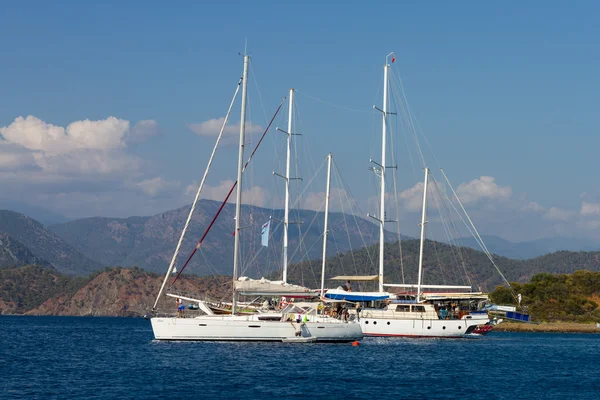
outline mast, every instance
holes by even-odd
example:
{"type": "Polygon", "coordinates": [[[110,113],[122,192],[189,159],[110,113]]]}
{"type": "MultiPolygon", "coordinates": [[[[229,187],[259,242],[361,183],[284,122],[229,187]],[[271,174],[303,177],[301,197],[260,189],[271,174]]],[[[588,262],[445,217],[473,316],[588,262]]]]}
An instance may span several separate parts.
{"type": "MultiPolygon", "coordinates": [[[[244,154],[245,131],[247,92],[247,84],[249,57],[248,55],[244,55],[244,67],[242,81],[242,101],[241,106],[240,129],[238,160],[237,183],[236,198],[235,221],[234,251],[233,282],[235,282],[238,278],[239,245],[240,235],[240,220],[242,197],[242,174],[244,166],[243,160],[244,154]]],[[[236,297],[235,284],[233,286],[232,315],[235,315],[236,305],[236,297]]]]}
{"type": "Polygon", "coordinates": [[[291,140],[293,125],[293,113],[294,91],[292,87],[289,92],[289,111],[287,135],[286,169],[285,176],[285,199],[284,222],[283,247],[283,282],[287,284],[288,254],[288,240],[289,218],[289,194],[290,174],[291,140]]]}
{"type": "Polygon", "coordinates": [[[191,207],[186,221],[179,240],[162,284],[152,309],[154,312],[161,297],[167,282],[171,273],[176,273],[175,262],[179,253],[181,246],[189,225],[199,198],[201,192],[203,188],[209,171],[226,126],[241,85],[243,80],[241,78],[236,88],[235,93],[229,107],[210,157],[201,182],[191,207]]]}
{"type": "Polygon", "coordinates": [[[324,232],[323,247],[322,260],[321,283],[321,298],[325,297],[324,296],[324,286],[325,276],[326,256],[327,238],[328,230],[328,214],[329,210],[330,188],[330,178],[331,172],[332,154],[329,152],[328,159],[327,183],[326,186],[325,209],[324,222],[324,232]]]}
{"type": "Polygon", "coordinates": [[[379,249],[379,293],[384,291],[383,283],[384,261],[384,246],[385,240],[384,235],[385,213],[385,182],[386,160],[386,147],[387,125],[387,102],[388,98],[387,94],[388,84],[388,73],[389,65],[386,58],[386,63],[384,67],[384,78],[383,99],[382,122],[382,141],[381,172],[381,181],[379,227],[380,240],[379,249]]]}
{"type": "Polygon", "coordinates": [[[417,293],[416,301],[419,303],[421,294],[422,274],[423,248],[424,250],[424,237],[426,220],[427,198],[427,193],[428,179],[429,169],[425,167],[424,191],[423,195],[423,199],[421,225],[420,243],[419,262],[418,272],[417,293]]]}

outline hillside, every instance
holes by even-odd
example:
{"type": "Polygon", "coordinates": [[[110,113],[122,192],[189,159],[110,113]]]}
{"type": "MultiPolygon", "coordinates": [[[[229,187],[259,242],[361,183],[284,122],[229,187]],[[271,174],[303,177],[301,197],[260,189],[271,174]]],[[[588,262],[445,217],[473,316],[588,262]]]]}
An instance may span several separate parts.
{"type": "MultiPolygon", "coordinates": [[[[492,291],[496,285],[504,284],[501,278],[484,253],[468,248],[458,248],[437,242],[425,241],[423,282],[429,284],[471,285],[485,291],[492,291]]],[[[526,282],[533,276],[541,272],[558,273],[571,273],[583,269],[600,272],[600,252],[575,252],[562,251],[528,260],[516,260],[494,255],[494,260],[503,274],[509,281],[526,282]]],[[[373,275],[378,273],[378,246],[374,245],[351,252],[339,253],[327,261],[326,278],[338,275],[373,275]]],[[[312,287],[320,286],[321,260],[295,264],[291,269],[289,275],[290,281],[312,287]]],[[[404,282],[416,284],[419,248],[419,240],[406,240],[402,242],[404,271],[404,282]]],[[[402,272],[398,246],[396,242],[385,247],[384,280],[390,283],[402,283],[402,272]]],[[[374,288],[374,283],[361,284],[363,289],[374,288]]]]}
{"type": "Polygon", "coordinates": [[[21,314],[38,306],[48,299],[60,294],[68,295],[78,289],[86,282],[85,278],[67,276],[50,269],[38,266],[24,266],[26,267],[7,269],[0,269],[0,314],[14,313],[21,314]]]}
{"type": "MultiPolygon", "coordinates": [[[[587,270],[578,270],[571,274],[559,274],[541,273],[536,275],[528,282],[523,284],[517,283],[511,283],[513,291],[522,295],[521,305],[529,310],[535,317],[537,321],[554,322],[558,321],[583,323],[600,321],[600,310],[597,305],[600,301],[600,272],[594,272],[587,270]]],[[[489,295],[496,304],[517,305],[512,295],[506,287],[499,287],[489,295]]]]}
{"type": "MultiPolygon", "coordinates": [[[[49,227],[53,232],[82,253],[106,265],[137,266],[146,270],[163,273],[167,269],[189,211],[188,206],[149,217],[111,218],[87,218],[49,227]]],[[[242,251],[246,274],[261,276],[273,270],[281,270],[282,225],[279,221],[283,219],[283,211],[246,206],[242,206],[242,251]],[[268,249],[260,246],[261,225],[268,221],[272,215],[271,238],[268,249]]],[[[202,247],[202,252],[193,259],[186,271],[200,275],[232,273],[234,216],[234,204],[227,204],[202,247]]],[[[303,224],[291,224],[289,231],[289,259],[293,262],[321,257],[321,247],[323,214],[305,210],[294,210],[290,216],[290,221],[303,221],[303,224]],[[304,235],[300,251],[300,238],[304,235]]],[[[365,219],[357,218],[358,228],[353,216],[340,213],[330,213],[329,225],[330,229],[329,254],[360,247],[378,241],[377,227],[365,219]]],[[[221,203],[208,200],[200,200],[180,252],[178,267],[194,248],[221,203]]],[[[396,235],[390,233],[389,237],[397,239],[396,235]]]]}
{"type": "MultiPolygon", "coordinates": [[[[141,316],[151,310],[162,281],[162,277],[139,269],[107,268],[86,277],[74,277],[60,274],[54,271],[36,266],[29,267],[0,270],[0,314],[11,314],[93,316],[141,316]]],[[[210,296],[218,300],[230,294],[231,286],[230,277],[198,277],[183,275],[176,285],[176,290],[210,296]]],[[[159,302],[158,311],[172,312],[174,301],[165,297],[159,302]]]]}
{"type": "Polygon", "coordinates": [[[69,274],[86,274],[101,268],[101,264],[88,258],[70,246],[55,234],[47,229],[40,223],[24,215],[12,211],[0,210],[0,233],[5,233],[29,249],[32,254],[36,257],[47,261],[59,272],[69,274]]]}
{"type": "Polygon", "coordinates": [[[5,233],[0,233],[0,269],[4,269],[29,265],[35,264],[49,268],[53,268],[50,263],[36,256],[25,246],[5,233]]]}

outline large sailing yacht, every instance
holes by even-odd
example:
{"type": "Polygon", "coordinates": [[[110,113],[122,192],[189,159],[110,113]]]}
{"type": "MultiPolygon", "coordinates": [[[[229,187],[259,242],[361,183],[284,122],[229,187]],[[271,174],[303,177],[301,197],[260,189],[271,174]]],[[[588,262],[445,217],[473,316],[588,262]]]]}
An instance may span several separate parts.
{"type": "Polygon", "coordinates": [[[487,313],[478,311],[475,305],[486,300],[488,295],[478,292],[472,292],[470,286],[430,285],[423,285],[422,280],[424,236],[426,220],[427,202],[427,188],[429,169],[425,167],[425,179],[422,210],[419,260],[417,284],[384,284],[383,278],[384,268],[384,226],[386,221],[385,204],[385,184],[386,170],[395,166],[386,166],[386,144],[388,121],[388,115],[394,114],[388,111],[388,74],[390,65],[388,60],[395,61],[394,53],[390,53],[386,58],[384,70],[383,109],[378,109],[382,114],[382,142],[381,163],[371,162],[375,165],[373,169],[380,179],[380,203],[379,216],[370,216],[378,222],[380,235],[379,248],[379,274],[371,277],[357,277],[347,276],[338,278],[345,280],[378,280],[379,291],[373,292],[355,292],[340,288],[328,290],[324,297],[336,300],[342,300],[361,303],[361,311],[356,317],[360,322],[363,333],[367,336],[443,337],[462,337],[482,335],[491,330],[487,313]],[[385,291],[383,287],[394,287],[417,291],[413,294],[398,295],[385,291]],[[424,293],[424,289],[431,289],[433,293],[424,293]]]}
{"type": "MultiPolygon", "coordinates": [[[[159,340],[228,341],[330,342],[347,342],[361,339],[363,335],[359,324],[326,317],[318,314],[317,303],[296,303],[290,304],[278,313],[252,313],[241,315],[237,313],[237,296],[241,291],[266,290],[267,295],[276,295],[269,287],[269,282],[250,282],[238,279],[238,269],[240,242],[240,218],[242,199],[242,184],[243,172],[250,161],[254,152],[244,165],[244,155],[248,69],[249,63],[249,56],[245,54],[243,75],[241,80],[242,88],[242,99],[238,161],[236,198],[233,273],[233,296],[231,314],[216,314],[203,300],[180,296],[170,293],[166,295],[173,297],[179,297],[196,304],[204,314],[193,318],[151,317],[151,323],[155,338],[159,340]]],[[[208,166],[192,207],[178,245],[154,305],[155,310],[174,267],[175,260],[212,160],[211,155],[208,166]]],[[[282,294],[305,293],[308,289],[287,284],[273,286],[282,294]]],[[[226,124],[231,109],[231,105],[224,124],[226,124]]],[[[202,243],[203,237],[196,248],[202,243]]]]}

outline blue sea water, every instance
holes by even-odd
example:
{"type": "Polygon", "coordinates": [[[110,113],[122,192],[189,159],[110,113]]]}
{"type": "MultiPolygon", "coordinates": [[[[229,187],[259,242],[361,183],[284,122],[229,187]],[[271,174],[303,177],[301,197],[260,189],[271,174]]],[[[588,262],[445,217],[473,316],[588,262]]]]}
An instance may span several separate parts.
{"type": "Polygon", "coordinates": [[[366,338],[356,347],[346,344],[309,344],[198,342],[154,342],[150,322],[142,319],[66,317],[5,317],[0,317],[0,398],[5,399],[68,399],[73,398],[120,399],[367,399],[600,399],[600,335],[491,333],[486,338],[477,340],[401,339],[366,338]]]}

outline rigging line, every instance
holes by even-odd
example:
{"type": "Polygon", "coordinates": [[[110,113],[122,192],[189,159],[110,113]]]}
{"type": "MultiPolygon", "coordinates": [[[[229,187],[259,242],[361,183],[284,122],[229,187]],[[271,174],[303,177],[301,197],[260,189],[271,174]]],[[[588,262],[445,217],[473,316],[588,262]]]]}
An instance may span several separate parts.
{"type": "MultiPolygon", "coordinates": [[[[467,263],[466,261],[468,258],[464,251],[460,246],[460,244],[456,245],[456,240],[452,240],[450,237],[452,232],[456,233],[458,239],[459,232],[457,227],[453,220],[451,211],[446,203],[441,200],[443,200],[440,195],[440,201],[444,205],[443,209],[446,213],[449,221],[448,234],[449,235],[448,240],[450,246],[453,251],[453,254],[457,254],[462,266],[467,280],[470,285],[473,286],[473,283],[467,270],[467,263]]],[[[477,271],[471,266],[474,278],[479,282],[480,281],[478,275],[477,271]]],[[[435,178],[433,180],[439,192],[443,190],[435,178]]]]}
{"type": "MultiPolygon", "coordinates": [[[[348,242],[348,247],[349,247],[353,265],[354,267],[355,274],[358,275],[358,271],[355,258],[354,253],[347,222],[343,201],[340,201],[340,205],[342,214],[348,242]]],[[[340,180],[339,176],[339,172],[338,170],[334,169],[336,181],[337,184],[340,180]]],[[[336,241],[336,247],[339,247],[337,246],[337,242],[336,241]]]]}
{"type": "MultiPolygon", "coordinates": [[[[322,211],[321,210],[323,206],[323,201],[322,201],[319,207],[318,211],[316,211],[312,218],[310,223],[304,235],[301,235],[299,239],[299,245],[292,255],[293,258],[299,251],[302,251],[303,236],[307,235],[310,230],[310,229],[315,222],[316,219],[317,221],[318,213],[322,211]]],[[[324,164],[324,162],[319,170],[319,172],[324,164]]]]}
{"type": "MultiPolygon", "coordinates": [[[[416,132],[412,115],[410,112],[410,108],[402,82],[398,77],[399,81],[400,93],[399,95],[395,86],[392,86],[392,91],[394,96],[399,97],[397,100],[399,104],[402,104],[402,110],[407,122],[408,131],[412,134],[416,146],[417,152],[420,158],[422,168],[425,168],[426,163],[424,157],[418,137],[416,132]]],[[[394,73],[392,73],[392,81],[396,80],[395,79],[394,73]]]]}
{"type": "MultiPolygon", "coordinates": [[[[318,174],[325,164],[326,160],[326,158],[322,163],[318,170],[317,170],[315,174],[311,179],[308,184],[303,190],[300,194],[299,197],[303,195],[310,186],[318,174]]],[[[293,204],[292,202],[291,208],[294,208],[298,202],[297,198],[293,204]]],[[[292,254],[292,257],[296,254],[297,250],[292,254]]],[[[281,226],[281,221],[277,227],[281,226]]]]}
{"type": "Polygon", "coordinates": [[[497,265],[494,261],[492,256],[482,239],[462,203],[460,199],[457,195],[453,187],[449,181],[444,171],[440,169],[445,179],[462,209],[462,210],[467,218],[480,241],[480,247],[482,244],[482,248],[490,261],[502,278],[507,285],[512,295],[516,300],[516,295],[512,288],[512,287],[501,271],[497,265]]]}
{"type": "MultiPolygon", "coordinates": [[[[400,221],[399,206],[397,186],[397,168],[392,168],[392,174],[394,197],[395,202],[396,220],[397,218],[396,224],[398,239],[399,253],[401,269],[401,274],[402,282],[404,285],[405,281],[404,264],[403,260],[402,243],[400,225],[400,221]]],[[[394,135],[390,132],[390,140],[392,149],[395,149],[394,141],[393,139],[394,135]]],[[[395,157],[395,151],[392,151],[392,165],[397,165],[395,157]]],[[[396,123],[398,121],[395,119],[396,123]]]]}
{"type": "Polygon", "coordinates": [[[152,309],[154,310],[157,306],[176,261],[178,255],[186,232],[190,222],[200,195],[205,183],[209,171],[229,118],[232,109],[239,91],[242,82],[242,78],[240,78],[225,118],[210,157],[202,179],[191,207],[186,221],[177,245],[166,274],[152,309]]]}
{"type": "MultiPolygon", "coordinates": [[[[463,267],[466,279],[471,283],[466,270],[464,267],[464,262],[459,263],[459,257],[461,262],[462,260],[461,256],[457,257],[456,250],[452,243],[450,231],[448,224],[445,219],[443,214],[445,210],[442,205],[439,185],[433,176],[431,176],[431,180],[434,186],[435,190],[432,190],[432,194],[437,207],[439,217],[443,227],[447,242],[449,243],[450,253],[454,263],[462,265],[463,267]]],[[[463,277],[463,282],[465,281],[463,277]]],[[[436,249],[437,252],[437,246],[436,249]]],[[[441,264],[440,267],[441,270],[441,264]]]]}
{"type": "MultiPolygon", "coordinates": [[[[210,230],[227,202],[238,182],[237,179],[233,184],[225,199],[222,203],[216,214],[205,231],[203,235],[183,266],[178,273],[172,282],[171,286],[175,283],[204,240],[210,230]]],[[[280,104],[272,118],[245,164],[242,170],[242,174],[243,173],[253,157],[263,140],[266,134],[269,130],[273,122],[280,110],[285,101],[285,96],[283,100],[280,104]]]]}
{"type": "MultiPolygon", "coordinates": [[[[352,214],[359,233],[360,238],[363,245],[367,250],[367,257],[371,263],[371,267],[375,267],[375,264],[369,250],[369,246],[366,243],[356,216],[357,211],[360,215],[364,215],[356,203],[354,205],[354,210],[355,210],[352,214]]],[[[349,198],[355,198],[352,195],[349,187],[342,176],[338,166],[335,159],[333,159],[334,170],[339,178],[343,188],[349,198]]]]}
{"type": "Polygon", "coordinates": [[[343,106],[337,105],[328,101],[312,96],[306,93],[300,91],[296,89],[296,92],[305,96],[311,99],[322,103],[336,108],[352,112],[371,113],[371,111],[364,110],[360,109],[355,109],[343,106]]]}

